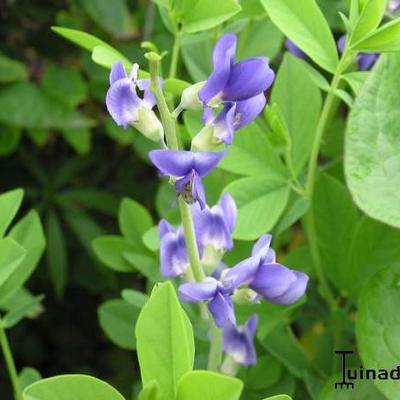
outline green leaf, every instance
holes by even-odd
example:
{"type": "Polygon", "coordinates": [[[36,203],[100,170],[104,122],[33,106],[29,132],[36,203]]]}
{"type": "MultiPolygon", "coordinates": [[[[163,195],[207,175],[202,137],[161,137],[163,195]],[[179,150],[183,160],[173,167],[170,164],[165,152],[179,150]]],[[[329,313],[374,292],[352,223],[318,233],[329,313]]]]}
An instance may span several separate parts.
{"type": "Polygon", "coordinates": [[[132,305],[138,308],[142,308],[146,303],[150,297],[146,294],[135,290],[129,289],[123,289],[121,293],[122,298],[127,302],[132,305]]]}
{"type": "Polygon", "coordinates": [[[128,198],[124,198],[121,203],[118,215],[119,227],[123,236],[131,242],[135,243],[138,248],[143,247],[142,237],[153,225],[152,217],[145,207],[144,207],[139,203],[134,200],[128,198]]]}
{"type": "Polygon", "coordinates": [[[21,304],[19,308],[15,308],[11,310],[4,316],[2,320],[5,328],[11,328],[20,322],[24,318],[32,313],[32,311],[36,309],[40,304],[44,298],[44,295],[39,295],[23,304],[21,304]]]}
{"type": "Polygon", "coordinates": [[[227,156],[225,156],[219,165],[219,168],[235,174],[254,176],[265,176],[279,178],[284,178],[288,175],[286,169],[269,140],[265,132],[255,122],[241,130],[236,136],[234,140],[234,144],[230,147],[227,156]]]}
{"type": "Polygon", "coordinates": [[[62,297],[66,285],[67,265],[67,252],[65,240],[60,221],[54,210],[50,210],[47,216],[45,229],[48,242],[47,253],[46,251],[47,260],[50,276],[55,292],[58,297],[62,297]]]}
{"type": "Polygon", "coordinates": [[[17,189],[4,193],[0,195],[0,211],[1,209],[0,218],[0,239],[4,234],[15,216],[19,209],[23,199],[24,193],[22,189],[17,189]]]}
{"type": "Polygon", "coordinates": [[[320,258],[321,265],[331,280],[339,290],[347,289],[354,284],[354,281],[350,280],[348,276],[348,260],[350,249],[350,245],[354,237],[354,233],[358,220],[357,210],[352,201],[350,194],[344,185],[334,178],[328,175],[322,174],[317,181],[311,210],[315,225],[315,232],[320,258]]]}
{"type": "Polygon", "coordinates": [[[159,400],[160,398],[160,389],[158,384],[156,381],[152,381],[145,386],[143,388],[140,392],[138,398],[138,400],[159,400]]]}
{"type": "Polygon", "coordinates": [[[376,387],[373,382],[364,380],[353,380],[354,384],[354,388],[350,390],[339,390],[335,388],[335,383],[340,382],[342,378],[341,374],[339,374],[334,376],[329,379],[321,390],[319,400],[353,400],[357,399],[364,400],[383,400],[388,399],[382,395],[376,387]]]}
{"type": "Polygon", "coordinates": [[[356,72],[350,72],[343,75],[343,79],[345,79],[350,86],[354,93],[357,95],[360,93],[362,87],[369,75],[369,72],[363,71],[358,71],[356,72]]]}
{"type": "Polygon", "coordinates": [[[368,215],[383,222],[396,227],[400,227],[400,200],[397,189],[400,184],[400,138],[398,134],[400,127],[400,93],[396,87],[396,78],[400,65],[400,54],[385,55],[371,73],[365,84],[363,91],[358,97],[350,115],[346,135],[345,170],[347,182],[356,204],[368,215]]]}
{"type": "Polygon", "coordinates": [[[36,369],[29,367],[24,367],[18,377],[20,390],[22,391],[27,387],[32,384],[42,379],[41,374],[36,369]]]}
{"type": "Polygon", "coordinates": [[[181,96],[182,92],[187,88],[191,86],[191,84],[185,81],[179,79],[173,78],[169,78],[164,81],[164,91],[165,91],[172,94],[176,96],[181,96]]]}
{"type": "Polygon", "coordinates": [[[118,272],[132,272],[135,270],[130,263],[125,260],[124,253],[137,252],[137,247],[126,239],[120,236],[115,236],[110,235],[97,238],[92,242],[93,249],[96,255],[104,265],[118,272]]]}
{"type": "Polygon", "coordinates": [[[223,191],[230,193],[234,198],[238,208],[238,215],[237,224],[233,236],[235,239],[244,240],[254,240],[272,229],[286,207],[289,195],[289,187],[285,181],[263,177],[249,177],[239,179],[234,181],[227,186],[223,191]]]}
{"type": "Polygon", "coordinates": [[[162,389],[163,399],[175,399],[178,382],[183,375],[192,370],[194,359],[194,341],[192,328],[189,320],[181,306],[171,282],[165,282],[155,287],[149,300],[143,308],[139,316],[136,326],[137,350],[140,365],[143,387],[155,380],[162,389]]]}
{"type": "Polygon", "coordinates": [[[310,154],[316,128],[319,121],[322,101],[320,91],[309,76],[303,62],[295,57],[291,53],[286,53],[279,69],[272,93],[271,102],[277,104],[282,112],[291,137],[291,155],[295,172],[299,173],[306,162],[310,154]],[[307,118],[303,117],[307,114],[307,118]]]}
{"type": "Polygon", "coordinates": [[[68,40],[81,47],[89,51],[93,51],[96,46],[101,46],[113,49],[107,43],[96,37],[83,31],[61,27],[54,26],[50,29],[56,33],[68,40]]]}
{"type": "Polygon", "coordinates": [[[258,338],[259,338],[263,347],[284,364],[293,375],[301,379],[305,379],[306,375],[314,373],[314,366],[308,355],[297,340],[292,332],[289,328],[282,326],[278,326],[267,334],[266,336],[258,334],[258,338]]]}
{"type": "Polygon", "coordinates": [[[26,68],[24,64],[9,58],[6,56],[0,53],[0,83],[8,83],[17,81],[26,80],[28,75],[26,68]]]}
{"type": "Polygon", "coordinates": [[[308,199],[302,197],[294,201],[290,208],[288,208],[287,212],[284,214],[277,227],[277,233],[278,235],[284,231],[289,228],[301,218],[308,210],[310,206],[310,203],[308,199]]]}
{"type": "Polygon", "coordinates": [[[104,45],[98,45],[93,49],[92,56],[92,60],[97,64],[108,69],[110,69],[116,61],[121,61],[127,71],[129,71],[132,67],[132,63],[124,56],[120,52],[113,48],[102,46],[104,45]]]}
{"type": "Polygon", "coordinates": [[[26,252],[24,248],[19,245],[16,241],[10,238],[0,239],[0,294],[2,286],[12,275],[26,256],[26,252]]]}
{"type": "Polygon", "coordinates": [[[70,68],[62,68],[52,64],[46,71],[42,80],[42,87],[46,93],[72,108],[76,106],[86,98],[88,93],[87,86],[81,77],[78,71],[70,68]]]}
{"type": "Polygon", "coordinates": [[[133,17],[130,15],[126,0],[114,0],[111,2],[107,0],[83,0],[82,5],[84,9],[94,21],[110,33],[117,35],[129,35],[134,34],[137,28],[133,17]]]}
{"type": "Polygon", "coordinates": [[[70,109],[60,102],[47,95],[37,87],[29,82],[22,82],[7,87],[0,92],[0,121],[14,126],[25,128],[69,128],[88,127],[93,126],[93,121],[89,119],[77,111],[70,109]]]}
{"type": "Polygon", "coordinates": [[[26,254],[24,258],[18,266],[18,267],[5,283],[5,284],[0,287],[0,298],[3,302],[7,298],[12,296],[17,290],[21,288],[33,272],[38,264],[45,248],[46,242],[41,223],[38,215],[36,211],[31,211],[13,227],[8,236],[13,239],[26,250],[26,254]]]}
{"type": "Polygon", "coordinates": [[[358,20],[350,36],[350,46],[358,41],[376,29],[380,23],[384,15],[387,8],[388,0],[368,0],[365,5],[362,9],[358,20]]]}
{"type": "MultiPolygon", "coordinates": [[[[360,298],[356,328],[356,333],[358,346],[361,358],[365,367],[377,370],[382,369],[390,370],[398,368],[400,356],[400,349],[398,339],[400,335],[400,315],[398,311],[400,306],[400,272],[398,266],[384,269],[373,276],[363,291],[360,298]]],[[[400,388],[400,381],[391,379],[383,380],[378,380],[373,381],[380,391],[388,398],[397,398],[400,388]]]]}
{"type": "Polygon", "coordinates": [[[315,0],[260,0],[274,24],[315,62],[323,68],[331,72],[335,72],[338,62],[338,55],[334,38],[327,22],[324,17],[315,0]]]}
{"type": "Polygon", "coordinates": [[[278,395],[270,397],[263,399],[266,400],[292,400],[292,398],[290,396],[286,395],[278,395]]]}
{"type": "Polygon", "coordinates": [[[146,231],[143,236],[142,238],[143,242],[148,249],[154,252],[158,250],[159,248],[159,239],[158,226],[153,226],[153,227],[146,231]]]}
{"type": "Polygon", "coordinates": [[[84,375],[61,375],[39,381],[27,387],[23,393],[23,399],[26,400],[108,400],[124,400],[123,396],[119,393],[110,385],[96,378],[84,375]]]}
{"type": "Polygon", "coordinates": [[[62,134],[65,139],[74,149],[78,154],[86,154],[90,151],[91,147],[91,133],[90,129],[86,128],[72,128],[68,129],[63,129],[62,134]]]}
{"type": "Polygon", "coordinates": [[[136,322],[139,312],[138,308],[121,299],[115,299],[113,300],[109,300],[100,305],[98,309],[98,316],[100,324],[107,336],[113,343],[122,348],[128,350],[134,350],[136,346],[134,331],[136,322]]]}
{"type": "Polygon", "coordinates": [[[395,19],[381,27],[373,33],[362,40],[354,44],[352,48],[353,49],[360,52],[395,52],[400,51],[400,19],[395,19]]]}
{"type": "Polygon", "coordinates": [[[180,14],[180,20],[183,30],[187,33],[193,33],[205,30],[210,29],[221,24],[239,12],[242,9],[236,0],[227,0],[216,2],[213,0],[185,0],[182,4],[182,7],[175,11],[180,14]]]}
{"type": "Polygon", "coordinates": [[[161,275],[159,269],[159,264],[155,259],[143,254],[131,252],[124,252],[123,257],[131,266],[133,268],[138,271],[144,276],[148,278],[151,282],[155,283],[160,282],[166,280],[161,275]]]}
{"type": "Polygon", "coordinates": [[[21,128],[14,126],[3,124],[0,123],[0,156],[7,156],[13,153],[17,148],[21,140],[22,132],[21,128]]]}
{"type": "MultiPolygon", "coordinates": [[[[284,35],[269,19],[263,18],[261,20],[253,19],[246,28],[249,33],[245,35],[240,35],[239,40],[240,58],[257,57],[264,56],[273,59],[277,56],[281,49],[284,39],[284,35]],[[270,38],[269,40],[265,40],[266,37],[270,38]]],[[[263,14],[263,10],[259,0],[257,0],[257,4],[260,11],[257,17],[263,14]]],[[[243,2],[241,1],[241,5],[243,8],[243,2]]]]}
{"type": "Polygon", "coordinates": [[[176,399],[179,400],[239,400],[243,388],[243,384],[239,379],[209,371],[192,371],[187,373],[179,380],[176,399]]]}

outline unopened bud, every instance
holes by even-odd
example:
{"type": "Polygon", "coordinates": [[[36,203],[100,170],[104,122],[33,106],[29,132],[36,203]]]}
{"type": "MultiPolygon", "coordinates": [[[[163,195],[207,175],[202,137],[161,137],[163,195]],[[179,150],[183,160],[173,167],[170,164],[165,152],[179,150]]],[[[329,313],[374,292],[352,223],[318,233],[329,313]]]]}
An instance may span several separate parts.
{"type": "Polygon", "coordinates": [[[191,148],[192,151],[211,151],[222,142],[216,139],[214,134],[215,128],[213,125],[206,126],[192,139],[191,148]]]}
{"type": "Polygon", "coordinates": [[[141,107],[138,112],[139,117],[137,121],[133,123],[133,126],[141,133],[146,137],[151,140],[155,142],[162,142],[164,138],[164,132],[163,127],[161,123],[154,112],[154,111],[144,107],[141,107]]]}
{"type": "Polygon", "coordinates": [[[253,290],[249,288],[238,288],[234,293],[232,297],[233,302],[237,304],[246,305],[257,303],[260,296],[253,290]]]}

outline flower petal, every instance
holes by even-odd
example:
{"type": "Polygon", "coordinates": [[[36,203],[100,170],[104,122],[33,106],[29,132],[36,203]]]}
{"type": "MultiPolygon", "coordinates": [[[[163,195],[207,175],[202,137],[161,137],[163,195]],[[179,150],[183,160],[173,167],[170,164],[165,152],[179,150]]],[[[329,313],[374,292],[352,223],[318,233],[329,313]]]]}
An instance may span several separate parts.
{"type": "Polygon", "coordinates": [[[195,303],[199,302],[213,299],[217,292],[218,285],[218,281],[215,279],[210,277],[201,282],[192,282],[181,284],[178,289],[180,297],[184,302],[195,303]]]}
{"type": "Polygon", "coordinates": [[[222,151],[220,152],[199,152],[193,153],[193,168],[197,173],[201,177],[205,176],[215,168],[223,157],[229,152],[225,151],[222,151]]]}
{"type": "Polygon", "coordinates": [[[261,257],[265,257],[269,250],[272,239],[272,235],[270,234],[266,234],[262,236],[261,236],[253,246],[251,255],[253,256],[258,255],[261,257]]]}
{"type": "Polygon", "coordinates": [[[236,320],[232,301],[229,297],[217,292],[214,298],[208,303],[208,307],[210,311],[214,318],[216,325],[220,328],[224,327],[225,324],[229,321],[235,324],[236,320]]]}
{"type": "MultiPolygon", "coordinates": [[[[152,109],[156,104],[156,99],[154,95],[151,90],[151,80],[149,79],[142,79],[137,81],[137,85],[140,90],[144,92],[143,101],[146,107],[150,109],[152,109]]],[[[159,78],[159,84],[160,88],[162,88],[164,84],[163,78],[159,78]]]]}
{"type": "Polygon", "coordinates": [[[305,53],[293,42],[289,39],[286,39],[285,44],[286,49],[292,54],[297,57],[304,60],[307,60],[307,57],[305,53]]]}
{"type": "Polygon", "coordinates": [[[256,256],[248,258],[242,261],[232,268],[228,270],[223,280],[224,284],[232,288],[236,288],[240,285],[245,284],[252,282],[259,268],[260,264],[260,257],[256,255],[256,256]]]}
{"type": "Polygon", "coordinates": [[[237,39],[235,35],[228,32],[219,39],[214,49],[213,58],[214,69],[204,86],[199,93],[200,100],[206,105],[216,96],[221,93],[228,81],[233,61],[236,51],[236,45],[237,39]]]}
{"type": "Polygon", "coordinates": [[[205,191],[204,186],[200,177],[197,173],[193,173],[192,184],[192,197],[194,202],[198,202],[199,205],[202,210],[206,207],[206,202],[205,191]]]}
{"type": "Polygon", "coordinates": [[[260,267],[255,275],[253,280],[249,286],[252,289],[268,300],[272,301],[273,299],[283,295],[297,279],[295,273],[291,270],[279,264],[265,264],[260,266],[260,267]]]}
{"type": "Polygon", "coordinates": [[[264,93],[260,93],[260,94],[247,100],[236,102],[235,119],[235,126],[234,124],[235,130],[240,129],[251,122],[258,117],[264,108],[266,103],[266,98],[264,93]]]}
{"type": "Polygon", "coordinates": [[[237,214],[237,207],[235,202],[233,198],[229,193],[225,193],[221,198],[219,202],[219,204],[223,212],[224,216],[225,222],[230,232],[232,233],[236,224],[237,214]]]}
{"type": "Polygon", "coordinates": [[[250,58],[237,63],[233,65],[231,71],[229,79],[223,91],[223,99],[226,101],[239,101],[251,98],[267,90],[274,81],[275,75],[273,71],[269,66],[267,58],[263,58],[250,58]]]}
{"type": "Polygon", "coordinates": [[[196,231],[196,237],[198,242],[204,248],[207,246],[212,246],[217,252],[223,252],[233,247],[233,242],[225,221],[223,212],[220,206],[215,206],[210,209],[204,209],[203,212],[194,215],[194,223],[196,231]]]}
{"type": "Polygon", "coordinates": [[[256,353],[254,345],[254,335],[258,319],[257,315],[253,315],[246,323],[245,325],[238,327],[229,322],[223,327],[223,351],[232,357],[236,362],[245,366],[256,364],[256,353]]]}
{"type": "Polygon", "coordinates": [[[162,238],[160,242],[160,266],[161,274],[166,277],[175,277],[184,274],[188,268],[189,262],[187,254],[186,249],[185,241],[183,235],[176,234],[175,232],[170,232],[165,234],[162,238]]]}
{"type": "Polygon", "coordinates": [[[152,162],[159,170],[161,174],[173,177],[182,177],[186,175],[193,169],[194,165],[194,155],[191,151],[175,150],[154,150],[149,152],[149,157],[152,162]]]}
{"type": "Polygon", "coordinates": [[[379,58],[379,54],[373,53],[368,54],[366,53],[360,53],[357,58],[358,63],[360,71],[367,71],[371,69],[379,58]]]}
{"type": "Polygon", "coordinates": [[[304,294],[306,290],[309,278],[304,272],[293,271],[297,278],[295,282],[291,284],[286,292],[280,296],[269,300],[275,304],[287,305],[292,304],[299,300],[304,294]]]}
{"type": "Polygon", "coordinates": [[[110,72],[109,79],[110,85],[114,84],[117,81],[124,78],[127,78],[127,75],[125,69],[123,65],[120,61],[116,61],[113,65],[110,72]]]}
{"type": "Polygon", "coordinates": [[[160,239],[167,233],[176,231],[174,227],[167,221],[165,219],[161,219],[158,225],[158,230],[160,239]]]}
{"type": "Polygon", "coordinates": [[[117,125],[125,127],[138,119],[138,113],[139,109],[142,105],[142,101],[137,97],[135,90],[135,85],[128,78],[118,80],[112,84],[107,92],[106,99],[106,106],[111,116],[117,124],[117,125]]]}

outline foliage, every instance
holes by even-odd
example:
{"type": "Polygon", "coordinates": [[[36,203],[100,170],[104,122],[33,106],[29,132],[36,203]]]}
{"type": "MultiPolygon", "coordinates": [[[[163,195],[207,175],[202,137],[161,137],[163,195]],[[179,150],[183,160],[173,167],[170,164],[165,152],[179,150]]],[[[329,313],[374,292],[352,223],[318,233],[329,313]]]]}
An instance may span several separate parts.
{"type": "MultiPolygon", "coordinates": [[[[22,400],[85,399],[129,400],[212,399],[286,400],[295,399],[396,399],[399,384],[394,380],[355,381],[354,393],[335,389],[341,370],[336,350],[354,350],[348,367],[392,370],[400,364],[397,311],[400,259],[399,204],[399,96],[396,84],[400,45],[399,19],[386,0],[244,0],[238,1],[178,0],[137,1],[73,0],[66,2],[10,2],[0,14],[2,41],[0,52],[0,164],[4,172],[0,188],[0,337],[4,355],[10,347],[15,355],[0,366],[0,397],[22,400]],[[249,305],[241,298],[235,306],[239,326],[255,313],[259,316],[255,345],[258,363],[247,368],[225,364],[215,372],[208,369],[207,357],[216,340],[204,305],[182,303],[177,295],[178,283],[160,274],[160,240],[157,223],[162,218],[177,226],[181,221],[175,188],[151,167],[148,153],[160,146],[141,135],[139,126],[117,127],[104,108],[109,69],[120,60],[129,74],[133,61],[140,65],[139,79],[150,79],[153,54],[161,55],[159,68],[164,79],[163,93],[170,112],[193,83],[206,80],[213,70],[212,51],[217,40],[227,31],[238,35],[237,58],[267,57],[276,76],[265,108],[255,121],[239,130],[217,169],[203,179],[210,206],[228,192],[239,207],[233,249],[221,255],[222,262],[230,268],[249,256],[254,241],[266,233],[272,233],[278,262],[310,276],[306,297],[292,305],[261,303],[249,305]],[[371,70],[359,71],[359,59],[365,53],[380,53],[379,60],[371,70]],[[290,39],[302,53],[301,57],[286,50],[284,39],[290,39]],[[339,52],[336,40],[346,33],[345,48],[339,52]]],[[[180,148],[187,148],[203,126],[199,108],[175,117],[180,148]]],[[[160,105],[155,116],[163,116],[160,105]]]]}

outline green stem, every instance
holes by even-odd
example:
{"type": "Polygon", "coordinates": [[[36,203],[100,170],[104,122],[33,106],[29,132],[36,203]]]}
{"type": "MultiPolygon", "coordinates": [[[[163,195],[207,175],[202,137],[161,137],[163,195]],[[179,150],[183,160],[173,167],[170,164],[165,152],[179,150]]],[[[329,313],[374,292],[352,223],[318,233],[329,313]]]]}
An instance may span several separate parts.
{"type": "Polygon", "coordinates": [[[169,78],[175,78],[176,76],[179,58],[181,41],[181,35],[178,31],[175,35],[174,43],[172,53],[170,66],[169,73],[169,78]]]}
{"type": "Polygon", "coordinates": [[[167,144],[170,149],[177,150],[179,149],[179,146],[176,131],[176,126],[174,118],[172,116],[163,93],[159,85],[159,69],[161,58],[159,55],[153,52],[151,52],[146,54],[146,56],[149,61],[149,65],[151,80],[151,88],[156,98],[158,108],[164,129],[166,138],[167,144]]]}
{"type": "Polygon", "coordinates": [[[219,372],[222,361],[222,334],[221,329],[218,328],[215,323],[211,315],[209,319],[210,321],[210,332],[211,336],[210,341],[210,346],[208,364],[208,370],[215,371],[219,372]]]}
{"type": "MultiPolygon", "coordinates": [[[[172,115],[162,91],[158,83],[160,56],[154,53],[149,53],[145,56],[149,59],[151,80],[151,87],[156,99],[159,112],[164,127],[167,144],[170,149],[179,150],[179,144],[176,129],[176,122],[172,115]]],[[[191,271],[191,274],[197,282],[202,282],[206,277],[201,262],[195,234],[192,212],[189,205],[181,198],[179,198],[179,206],[181,219],[183,226],[186,245],[191,271]]],[[[222,332],[215,324],[212,317],[209,319],[211,326],[211,336],[209,360],[209,365],[212,370],[218,370],[222,360],[222,332]]],[[[178,54],[178,51],[173,52],[178,54]]]]}
{"type": "MultiPolygon", "coordinates": [[[[323,106],[321,114],[317,127],[312,147],[308,168],[306,186],[306,196],[312,201],[318,164],[318,159],[320,148],[325,130],[335,101],[335,92],[338,88],[341,80],[341,76],[347,64],[348,58],[347,50],[346,48],[335,72],[323,106]]],[[[313,213],[310,210],[307,214],[305,219],[308,239],[317,277],[321,286],[321,293],[327,302],[331,310],[334,311],[338,308],[334,295],[326,277],[324,271],[321,261],[317,242],[315,221],[313,213]]]]}
{"type": "Polygon", "coordinates": [[[201,282],[206,278],[201,262],[197,244],[195,235],[193,219],[190,207],[182,198],[179,198],[179,205],[181,218],[183,226],[187,252],[193,275],[196,281],[201,282]]]}
{"type": "Polygon", "coordinates": [[[3,324],[0,318],[0,342],[5,361],[7,367],[10,380],[13,388],[15,400],[22,400],[22,395],[20,391],[17,372],[12,354],[6,334],[3,324]]]}
{"type": "Polygon", "coordinates": [[[331,110],[333,103],[334,105],[335,94],[334,94],[337,89],[340,82],[341,77],[342,59],[334,76],[331,84],[329,92],[327,94],[321,114],[317,127],[316,131],[309,161],[307,178],[306,191],[307,195],[310,199],[312,198],[315,182],[316,173],[318,164],[318,159],[320,148],[322,141],[323,135],[325,131],[331,110]]]}

